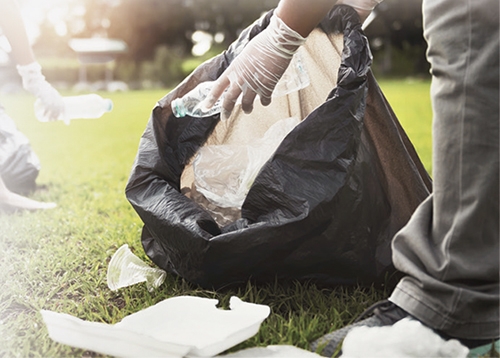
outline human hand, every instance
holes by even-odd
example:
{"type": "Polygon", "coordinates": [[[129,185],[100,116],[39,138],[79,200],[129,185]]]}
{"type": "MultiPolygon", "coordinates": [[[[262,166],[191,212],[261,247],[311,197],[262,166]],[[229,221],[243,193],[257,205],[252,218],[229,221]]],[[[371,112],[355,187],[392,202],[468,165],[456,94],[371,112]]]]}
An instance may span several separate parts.
{"type": "Polygon", "coordinates": [[[270,104],[272,92],[288,66],[293,56],[300,46],[305,42],[305,38],[290,28],[277,16],[273,15],[267,28],[252,39],[219,78],[215,83],[205,102],[205,107],[210,108],[227,88],[227,92],[224,95],[223,108],[226,113],[230,113],[234,107],[237,99],[242,93],[242,108],[245,113],[251,113],[255,96],[259,95],[261,103],[265,106],[270,104]]]}
{"type": "Polygon", "coordinates": [[[383,1],[384,0],[338,0],[336,4],[339,5],[341,4],[348,5],[354,8],[357,12],[361,19],[361,22],[364,22],[371,12],[377,5],[383,1]]]}
{"type": "Polygon", "coordinates": [[[47,117],[54,121],[61,117],[64,111],[64,104],[61,96],[58,91],[47,82],[41,71],[41,66],[36,62],[26,65],[18,65],[17,68],[18,72],[22,78],[23,88],[31,93],[38,98],[43,103],[47,117]]]}

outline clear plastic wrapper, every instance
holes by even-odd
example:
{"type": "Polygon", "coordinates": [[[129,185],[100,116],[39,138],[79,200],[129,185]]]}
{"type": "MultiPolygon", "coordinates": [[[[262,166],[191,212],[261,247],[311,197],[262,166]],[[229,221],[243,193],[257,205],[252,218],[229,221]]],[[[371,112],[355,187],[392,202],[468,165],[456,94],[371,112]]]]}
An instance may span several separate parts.
{"type": "Polygon", "coordinates": [[[233,208],[240,209],[250,188],[263,165],[268,160],[285,137],[300,122],[297,118],[289,117],[278,121],[266,131],[263,137],[254,141],[247,145],[210,145],[202,147],[193,162],[196,189],[200,192],[212,203],[223,208],[233,208]]]}
{"type": "Polygon", "coordinates": [[[147,287],[149,291],[152,291],[160,286],[164,281],[167,273],[163,270],[149,266],[138,257],[132,253],[127,244],[124,244],[118,249],[112,257],[108,266],[107,273],[107,283],[109,288],[113,291],[142,282],[146,282],[147,287]]]}

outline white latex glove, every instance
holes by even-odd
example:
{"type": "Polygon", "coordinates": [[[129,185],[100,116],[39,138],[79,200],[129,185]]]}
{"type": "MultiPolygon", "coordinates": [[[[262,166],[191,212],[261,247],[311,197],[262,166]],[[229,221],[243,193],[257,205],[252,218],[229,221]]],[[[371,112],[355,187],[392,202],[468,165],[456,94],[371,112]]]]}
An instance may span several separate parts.
{"type": "Polygon", "coordinates": [[[375,7],[384,0],[338,0],[336,4],[339,5],[341,4],[348,5],[354,8],[360,16],[361,20],[364,21],[375,7]]]}
{"type": "Polygon", "coordinates": [[[227,89],[224,95],[223,107],[227,114],[231,112],[238,98],[242,92],[242,108],[245,113],[250,113],[253,108],[253,103],[257,94],[260,96],[261,103],[265,106],[270,104],[273,90],[288,66],[294,54],[305,41],[305,38],[290,28],[277,16],[273,15],[267,28],[253,38],[233,61],[216,82],[206,100],[205,105],[209,109],[223,93],[227,89]]]}
{"type": "Polygon", "coordinates": [[[47,116],[52,120],[56,120],[64,113],[64,104],[61,96],[57,90],[48,83],[42,73],[40,64],[34,62],[27,65],[18,65],[17,68],[19,74],[22,78],[23,88],[41,100],[45,108],[47,116]]]}

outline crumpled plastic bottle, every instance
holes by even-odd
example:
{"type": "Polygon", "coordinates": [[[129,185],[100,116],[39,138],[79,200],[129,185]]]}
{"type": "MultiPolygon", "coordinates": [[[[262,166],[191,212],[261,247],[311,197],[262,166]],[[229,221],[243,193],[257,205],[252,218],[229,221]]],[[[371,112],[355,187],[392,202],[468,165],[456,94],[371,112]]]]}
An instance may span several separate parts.
{"type": "MultiPolygon", "coordinates": [[[[195,117],[199,118],[211,116],[221,112],[224,94],[219,99],[212,107],[208,108],[204,107],[204,101],[216,81],[206,81],[201,83],[181,98],[174,99],[171,103],[173,115],[179,118],[187,116],[195,117]]],[[[273,92],[272,97],[280,97],[307,87],[310,83],[309,77],[300,57],[300,51],[293,56],[289,66],[278,83],[273,92]]],[[[240,102],[238,98],[237,104],[240,102]]]]}

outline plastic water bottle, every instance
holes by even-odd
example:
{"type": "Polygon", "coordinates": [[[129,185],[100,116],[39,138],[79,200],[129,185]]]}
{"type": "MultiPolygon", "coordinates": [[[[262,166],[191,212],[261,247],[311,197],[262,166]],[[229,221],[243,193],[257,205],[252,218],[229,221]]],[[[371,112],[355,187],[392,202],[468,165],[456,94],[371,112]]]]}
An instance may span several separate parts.
{"type": "Polygon", "coordinates": [[[222,97],[218,99],[216,103],[210,108],[204,108],[203,103],[204,100],[208,95],[215,81],[207,81],[201,83],[196,87],[181,98],[174,99],[171,103],[172,110],[174,115],[179,118],[188,115],[194,117],[206,117],[221,112],[222,97]]]}
{"type": "MultiPolygon", "coordinates": [[[[105,113],[111,111],[113,107],[113,103],[110,99],[106,99],[96,94],[84,94],[86,95],[70,96],[63,97],[64,110],[56,120],[61,120],[68,124],[73,119],[88,119],[99,118],[105,113]]],[[[45,111],[45,107],[41,101],[38,98],[35,102],[35,114],[38,120],[42,122],[47,122],[53,120],[55,120],[46,115],[45,111]]]]}
{"type": "MultiPolygon", "coordinates": [[[[183,97],[175,99],[171,102],[172,111],[174,115],[179,118],[184,117],[188,115],[192,117],[207,117],[221,112],[224,93],[211,108],[204,107],[204,100],[208,95],[215,81],[207,81],[201,83],[183,97]]],[[[310,83],[309,77],[302,63],[299,52],[293,56],[289,66],[281,78],[273,92],[272,97],[279,97],[301,89],[307,87],[310,83]]],[[[240,99],[238,98],[236,104],[238,104],[240,99]]]]}

